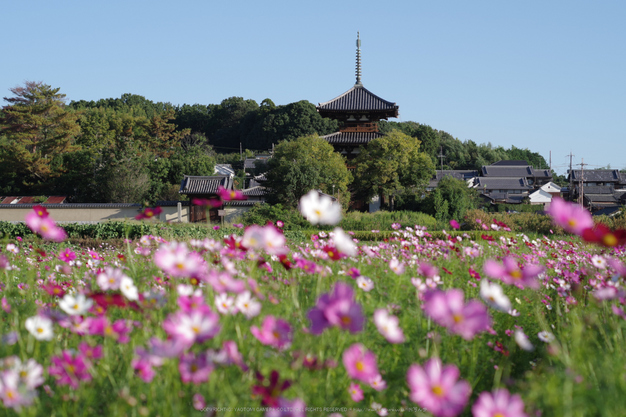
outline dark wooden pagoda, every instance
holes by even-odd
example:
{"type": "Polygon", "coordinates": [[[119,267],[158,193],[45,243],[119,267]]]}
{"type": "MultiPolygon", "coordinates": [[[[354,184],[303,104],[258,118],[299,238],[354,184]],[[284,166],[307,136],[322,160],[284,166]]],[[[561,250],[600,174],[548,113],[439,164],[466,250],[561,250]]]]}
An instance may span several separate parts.
{"type": "Polygon", "coordinates": [[[327,102],[318,104],[317,109],[321,116],[338,120],[340,124],[340,131],[324,136],[324,137],[335,149],[349,160],[355,158],[359,151],[359,147],[383,135],[378,130],[378,120],[398,117],[398,107],[395,103],[384,100],[366,89],[361,82],[361,64],[360,47],[361,43],[359,35],[357,35],[356,68],[356,83],[351,89],[339,96],[327,102]]]}

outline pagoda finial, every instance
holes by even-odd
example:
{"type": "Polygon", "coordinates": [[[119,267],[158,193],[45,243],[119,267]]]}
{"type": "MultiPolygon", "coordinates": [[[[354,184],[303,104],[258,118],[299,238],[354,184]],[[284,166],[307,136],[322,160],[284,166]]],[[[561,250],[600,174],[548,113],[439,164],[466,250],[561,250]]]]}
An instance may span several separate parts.
{"type": "Polygon", "coordinates": [[[356,81],[355,86],[362,86],[361,79],[361,67],[360,46],[361,46],[360,35],[358,31],[357,33],[357,39],[356,44],[357,48],[356,55],[356,81]]]}

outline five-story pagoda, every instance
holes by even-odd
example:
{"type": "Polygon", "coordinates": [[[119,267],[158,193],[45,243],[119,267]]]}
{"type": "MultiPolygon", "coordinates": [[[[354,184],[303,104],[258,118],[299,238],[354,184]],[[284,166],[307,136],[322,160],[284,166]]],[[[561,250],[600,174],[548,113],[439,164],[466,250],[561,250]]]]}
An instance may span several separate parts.
{"type": "Polygon", "coordinates": [[[361,73],[360,38],[357,33],[356,70],[356,83],[351,89],[339,96],[327,102],[318,104],[317,109],[321,116],[339,120],[341,131],[323,136],[335,149],[349,160],[354,158],[358,153],[358,148],[379,137],[384,136],[378,130],[378,120],[398,117],[398,107],[395,103],[387,101],[377,96],[365,88],[361,81],[361,73]]]}

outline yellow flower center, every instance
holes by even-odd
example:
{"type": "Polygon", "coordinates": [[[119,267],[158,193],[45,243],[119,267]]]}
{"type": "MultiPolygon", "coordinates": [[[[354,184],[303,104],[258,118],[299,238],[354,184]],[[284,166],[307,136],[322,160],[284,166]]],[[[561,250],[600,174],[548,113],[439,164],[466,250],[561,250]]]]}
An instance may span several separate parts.
{"type": "Polygon", "coordinates": [[[518,269],[515,270],[510,273],[510,274],[514,279],[518,279],[522,278],[522,272],[518,269]]]}
{"type": "Polygon", "coordinates": [[[614,234],[608,233],[610,234],[606,234],[602,239],[603,244],[610,247],[616,246],[618,242],[617,239],[614,234]]]}
{"type": "Polygon", "coordinates": [[[355,365],[355,366],[358,371],[363,371],[365,367],[363,363],[361,362],[363,361],[357,361],[355,365]]]}
{"type": "Polygon", "coordinates": [[[462,315],[458,314],[454,314],[453,317],[453,319],[455,323],[459,323],[463,321],[464,319],[464,317],[462,315]]]}
{"type": "Polygon", "coordinates": [[[351,322],[351,318],[348,316],[343,316],[341,319],[342,324],[347,325],[349,325],[351,322]]]}
{"type": "Polygon", "coordinates": [[[431,388],[432,393],[439,397],[441,397],[444,395],[444,391],[442,387],[440,385],[436,385],[431,388]]]}
{"type": "Polygon", "coordinates": [[[44,332],[44,329],[42,327],[38,327],[36,330],[38,334],[39,333],[40,334],[44,332]]]}

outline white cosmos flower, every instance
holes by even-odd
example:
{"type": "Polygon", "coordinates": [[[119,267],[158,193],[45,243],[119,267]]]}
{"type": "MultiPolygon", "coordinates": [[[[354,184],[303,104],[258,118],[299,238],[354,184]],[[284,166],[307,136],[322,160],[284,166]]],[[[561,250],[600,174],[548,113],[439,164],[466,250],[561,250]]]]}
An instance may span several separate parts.
{"type": "Polygon", "coordinates": [[[389,314],[386,309],[377,309],[373,315],[374,322],[379,332],[391,343],[403,343],[405,339],[402,329],[399,326],[397,317],[389,314]]]}
{"type": "Polygon", "coordinates": [[[51,340],[54,336],[53,329],[53,322],[49,318],[37,315],[26,319],[25,324],[26,329],[38,340],[42,340],[47,341],[51,340]]]}
{"type": "Polygon", "coordinates": [[[336,248],[341,252],[348,256],[353,257],[357,255],[358,251],[357,247],[351,237],[342,230],[342,229],[338,227],[334,229],[332,239],[336,248]]]}
{"type": "Polygon", "coordinates": [[[496,283],[490,283],[487,279],[481,280],[480,295],[481,297],[488,305],[496,310],[507,313],[511,308],[511,303],[507,296],[503,292],[502,287],[496,283]]]}
{"type": "Polygon", "coordinates": [[[605,269],[607,264],[606,260],[603,256],[599,255],[593,255],[591,259],[592,264],[596,267],[600,269],[605,269]]]}
{"type": "Polygon", "coordinates": [[[225,293],[223,293],[215,296],[215,304],[218,311],[222,314],[235,314],[237,311],[234,305],[235,301],[234,297],[227,296],[229,295],[225,293]]]}
{"type": "Polygon", "coordinates": [[[88,311],[91,307],[93,303],[93,300],[88,298],[83,294],[78,294],[75,296],[71,294],[66,294],[63,298],[58,304],[61,309],[69,315],[82,315],[88,311]]]}
{"type": "Polygon", "coordinates": [[[555,336],[551,333],[547,331],[542,331],[538,333],[538,336],[540,340],[546,343],[550,343],[555,340],[555,336]]]}
{"type": "Polygon", "coordinates": [[[363,276],[359,276],[356,281],[358,287],[367,292],[368,292],[374,288],[374,284],[372,280],[370,278],[363,276]]]}
{"type": "Polygon", "coordinates": [[[533,351],[534,347],[527,337],[524,332],[518,329],[516,329],[514,337],[516,342],[521,349],[528,351],[533,351]]]}
{"type": "Polygon", "coordinates": [[[121,280],[120,286],[120,290],[125,297],[130,300],[133,301],[138,299],[138,292],[137,288],[134,284],[133,279],[125,275],[121,280]]]}
{"type": "Polygon", "coordinates": [[[246,316],[246,318],[250,319],[256,316],[260,313],[261,308],[261,304],[255,299],[251,297],[251,293],[249,291],[245,291],[237,296],[235,302],[235,306],[237,310],[246,316]]]}
{"type": "Polygon", "coordinates": [[[315,190],[311,190],[301,198],[299,206],[301,214],[312,224],[322,224],[333,225],[338,223],[341,219],[341,206],[333,201],[330,197],[324,195],[320,196],[319,192],[315,190]]]}

